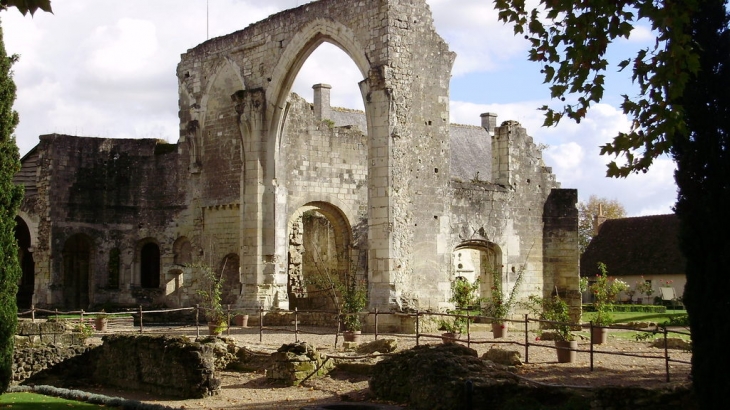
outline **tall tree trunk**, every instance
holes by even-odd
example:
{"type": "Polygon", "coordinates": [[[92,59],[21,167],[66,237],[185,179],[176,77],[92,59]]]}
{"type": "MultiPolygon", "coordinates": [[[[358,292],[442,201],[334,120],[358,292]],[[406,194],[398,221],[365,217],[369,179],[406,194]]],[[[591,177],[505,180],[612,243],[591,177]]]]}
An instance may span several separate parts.
{"type": "Polygon", "coordinates": [[[694,387],[702,408],[719,408],[727,402],[727,389],[730,385],[730,354],[727,349],[730,338],[730,322],[727,317],[730,307],[730,38],[728,30],[728,13],[725,0],[706,0],[700,2],[700,10],[693,16],[690,32],[700,55],[700,71],[689,83],[679,104],[684,107],[689,133],[685,136],[677,136],[672,152],[677,164],[676,180],[679,190],[676,212],[680,220],[680,243],[687,260],[685,300],[690,319],[693,347],[692,372],[694,387]]]}

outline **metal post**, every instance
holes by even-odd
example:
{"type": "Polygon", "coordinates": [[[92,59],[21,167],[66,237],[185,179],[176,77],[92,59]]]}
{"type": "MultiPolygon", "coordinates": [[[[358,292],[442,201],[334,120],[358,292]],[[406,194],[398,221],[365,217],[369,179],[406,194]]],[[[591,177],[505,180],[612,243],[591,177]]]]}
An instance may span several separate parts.
{"type": "Polygon", "coordinates": [[[260,343],[262,343],[263,335],[263,306],[259,306],[259,329],[260,343]]]}
{"type": "Polygon", "coordinates": [[[416,346],[419,346],[420,332],[420,311],[418,310],[416,310],[416,346]]]}
{"type": "Polygon", "coordinates": [[[663,332],[664,330],[664,346],[665,358],[666,376],[666,380],[668,384],[670,381],[669,361],[670,359],[668,353],[668,346],[667,333],[668,335],[667,327],[664,327],[663,332]]]}
{"type": "Polygon", "coordinates": [[[335,336],[335,342],[334,346],[336,350],[336,347],[337,349],[339,336],[341,329],[341,315],[338,314],[337,324],[337,328],[335,336]]]}
{"type": "Polygon", "coordinates": [[[195,309],[195,319],[196,331],[197,337],[200,337],[199,320],[199,304],[196,304],[195,309]]]}
{"type": "Polygon", "coordinates": [[[375,336],[375,340],[378,340],[378,309],[376,306],[375,310],[374,329],[375,336]]]}
{"type": "Polygon", "coordinates": [[[591,321],[589,326],[590,334],[590,370],[593,371],[594,369],[594,356],[593,331],[593,321],[591,321]]]}
{"type": "Polygon", "coordinates": [[[142,305],[139,305],[140,326],[140,334],[143,333],[143,314],[142,305]]]}
{"type": "Polygon", "coordinates": [[[470,316],[468,308],[466,311],[467,324],[466,322],[467,328],[467,347],[471,348],[470,347],[470,316]]]}
{"type": "Polygon", "coordinates": [[[230,304],[227,304],[227,335],[230,336],[231,319],[230,310],[230,304]]]}
{"type": "Polygon", "coordinates": [[[298,326],[298,307],[295,307],[294,314],[294,320],[295,332],[294,330],[295,338],[295,342],[298,343],[298,331],[299,333],[298,326]]]}
{"type": "Polygon", "coordinates": [[[528,314],[524,314],[525,320],[525,363],[529,363],[529,340],[528,333],[529,323],[528,314]]]}

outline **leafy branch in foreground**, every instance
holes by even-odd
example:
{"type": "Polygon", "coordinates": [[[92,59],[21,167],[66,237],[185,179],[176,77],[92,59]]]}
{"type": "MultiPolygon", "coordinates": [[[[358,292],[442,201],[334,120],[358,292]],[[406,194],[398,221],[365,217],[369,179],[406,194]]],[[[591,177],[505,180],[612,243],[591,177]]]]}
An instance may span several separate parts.
{"type": "Polygon", "coordinates": [[[604,95],[605,73],[610,66],[606,54],[610,44],[620,39],[628,39],[639,22],[650,22],[652,32],[656,34],[656,41],[653,47],[642,49],[634,56],[623,60],[615,67],[620,71],[631,67],[631,80],[639,86],[639,93],[635,97],[623,95],[622,111],[632,119],[629,132],[621,132],[610,142],[601,147],[601,153],[625,158],[626,163],[618,164],[615,159],[608,166],[607,175],[625,177],[634,172],[645,172],[656,157],[669,152],[674,136],[687,134],[683,105],[677,103],[691,76],[699,71],[699,60],[687,29],[693,11],[697,9],[697,0],[542,0],[542,9],[527,9],[524,0],[494,0],[500,21],[514,24],[514,34],[523,35],[530,43],[529,60],[541,63],[544,82],[550,84],[551,97],[564,103],[561,108],[541,107],[545,114],[544,126],[554,126],[564,117],[580,122],[586,115],[591,105],[600,102],[604,95]]]}

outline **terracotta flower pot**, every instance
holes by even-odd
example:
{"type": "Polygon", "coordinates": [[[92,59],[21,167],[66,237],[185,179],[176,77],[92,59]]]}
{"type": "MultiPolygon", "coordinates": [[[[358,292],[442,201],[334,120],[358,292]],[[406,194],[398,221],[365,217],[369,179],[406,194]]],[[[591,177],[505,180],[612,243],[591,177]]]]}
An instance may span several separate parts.
{"type": "Polygon", "coordinates": [[[361,335],[361,331],[357,330],[359,331],[344,331],[343,333],[344,341],[348,342],[352,342],[359,343],[360,341],[361,335]]]}
{"type": "Polygon", "coordinates": [[[446,333],[442,333],[442,343],[445,344],[451,344],[455,343],[461,338],[461,334],[460,333],[448,332],[444,332],[446,333]]]}
{"type": "Polygon", "coordinates": [[[249,318],[249,315],[236,315],[234,318],[234,323],[236,326],[245,327],[249,327],[247,326],[249,318]]]}
{"type": "Polygon", "coordinates": [[[591,343],[594,344],[602,344],[606,342],[607,341],[607,337],[608,329],[600,327],[593,327],[591,331],[591,343]]]}
{"type": "Polygon", "coordinates": [[[557,354],[557,359],[558,363],[570,363],[575,361],[576,357],[577,341],[555,341],[556,350],[557,354]]]}
{"type": "Polygon", "coordinates": [[[98,317],[100,318],[95,318],[94,321],[96,331],[104,332],[107,331],[108,322],[108,318],[104,317],[98,317]]]}
{"type": "Polygon", "coordinates": [[[496,323],[492,323],[492,330],[494,339],[498,338],[502,338],[507,336],[508,332],[508,322],[500,322],[502,323],[494,322],[496,323]]]}

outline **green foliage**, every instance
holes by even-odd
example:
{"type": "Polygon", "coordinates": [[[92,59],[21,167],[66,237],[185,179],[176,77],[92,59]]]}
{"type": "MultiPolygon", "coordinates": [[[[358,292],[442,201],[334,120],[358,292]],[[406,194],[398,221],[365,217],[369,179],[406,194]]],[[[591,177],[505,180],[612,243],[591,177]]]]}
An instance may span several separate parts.
{"type": "Polygon", "coordinates": [[[458,277],[451,283],[451,295],[449,301],[455,304],[456,309],[447,311],[448,313],[456,316],[439,320],[439,329],[452,333],[466,333],[468,320],[465,316],[470,310],[480,305],[481,299],[478,295],[480,280],[478,279],[471,283],[464,278],[458,277]]]}
{"type": "Polygon", "coordinates": [[[46,12],[52,13],[51,2],[50,0],[0,0],[0,6],[3,10],[9,7],[15,7],[25,16],[29,11],[32,16],[39,9],[46,12]]]}
{"type": "Polygon", "coordinates": [[[20,168],[18,148],[12,134],[18,122],[18,114],[12,109],[16,89],[11,76],[11,66],[17,60],[17,56],[7,56],[2,38],[2,31],[0,28],[0,392],[5,392],[11,379],[11,371],[14,343],[14,337],[17,325],[17,286],[21,273],[18,258],[18,247],[15,235],[15,219],[23,194],[23,188],[13,184],[13,177],[20,168]]]}
{"type": "Polygon", "coordinates": [[[225,316],[222,305],[222,288],[224,280],[222,271],[218,276],[210,266],[204,263],[194,263],[186,266],[198,273],[194,276],[201,277],[201,289],[197,289],[197,295],[201,298],[206,318],[210,323],[217,324],[222,328],[225,321],[225,316]]]}
{"type": "Polygon", "coordinates": [[[343,281],[339,276],[330,273],[329,269],[321,269],[318,274],[312,276],[307,279],[307,283],[324,292],[337,309],[343,324],[346,330],[351,331],[361,330],[362,326],[359,313],[367,306],[367,284],[365,280],[358,278],[353,269],[345,276],[343,281]]]}
{"type": "Polygon", "coordinates": [[[650,281],[646,281],[642,275],[641,279],[636,282],[635,287],[636,292],[640,294],[644,294],[648,297],[652,297],[651,296],[654,292],[652,285],[650,281]]]}
{"type": "Polygon", "coordinates": [[[557,295],[547,298],[541,298],[535,295],[530,295],[524,305],[526,309],[541,320],[548,321],[547,326],[555,330],[557,339],[561,341],[570,341],[574,340],[574,336],[570,330],[576,325],[571,322],[569,307],[566,302],[557,295]]]}
{"type": "Polygon", "coordinates": [[[639,87],[638,97],[623,96],[622,111],[632,119],[632,126],[629,132],[620,134],[601,148],[601,154],[623,155],[627,163],[620,165],[612,160],[607,171],[610,176],[626,176],[633,172],[645,172],[657,156],[668,153],[675,135],[688,133],[683,106],[673,102],[682,96],[689,79],[699,71],[699,59],[687,30],[692,14],[699,6],[697,0],[596,0],[588,1],[558,0],[542,1],[539,9],[526,9],[524,0],[494,0],[501,21],[514,24],[514,32],[530,40],[529,60],[541,64],[545,83],[550,83],[551,97],[562,101],[562,107],[557,109],[544,106],[546,126],[556,125],[564,116],[579,122],[585,117],[590,106],[601,101],[604,91],[605,71],[610,68],[606,56],[608,47],[613,41],[629,38],[632,30],[639,20],[649,22],[658,39],[652,47],[640,50],[636,55],[623,59],[614,69],[623,70],[631,66],[631,78],[639,87]]]}
{"type": "Polygon", "coordinates": [[[599,206],[600,212],[606,219],[614,219],[626,217],[626,212],[624,207],[618,200],[614,199],[600,198],[592,194],[586,203],[582,201],[578,203],[578,216],[579,245],[580,253],[583,253],[592,239],[596,229],[594,216],[599,215],[599,206]]]}
{"type": "Polygon", "coordinates": [[[72,331],[78,334],[81,340],[83,341],[92,336],[94,332],[93,327],[87,323],[81,320],[80,320],[74,324],[73,323],[72,331]]]}
{"type": "Polygon", "coordinates": [[[589,286],[589,290],[593,294],[594,300],[593,306],[596,313],[594,324],[601,326],[607,326],[614,322],[611,314],[612,308],[612,304],[615,300],[617,295],[624,290],[628,289],[628,285],[624,282],[620,280],[608,277],[607,269],[605,263],[599,262],[598,267],[601,274],[596,276],[596,282],[589,286]]]}
{"type": "Polygon", "coordinates": [[[725,387],[730,385],[730,372],[717,373],[716,369],[730,367],[730,358],[725,345],[730,335],[730,326],[712,302],[726,300],[730,283],[728,250],[730,246],[730,214],[726,211],[730,198],[730,100],[730,11],[726,0],[594,0],[590,1],[552,0],[541,1],[541,10],[527,10],[524,0],[495,0],[500,20],[515,23],[515,32],[526,36],[531,42],[530,59],[542,63],[546,82],[551,83],[552,96],[565,101],[565,95],[578,97],[556,111],[545,106],[547,125],[556,124],[563,115],[578,120],[584,117],[590,105],[601,100],[603,89],[603,71],[607,69],[606,50],[612,40],[629,36],[635,23],[641,19],[649,23],[657,39],[654,45],[619,63],[618,69],[631,68],[632,80],[640,87],[637,98],[624,97],[622,109],[632,119],[632,128],[601,148],[601,153],[625,157],[626,164],[609,163],[609,176],[626,176],[633,172],[646,171],[658,154],[671,153],[677,165],[678,202],[674,209],[680,221],[680,246],[687,261],[684,303],[689,312],[694,350],[692,373],[701,408],[720,407],[726,403],[725,387]]]}
{"type": "Polygon", "coordinates": [[[518,291],[524,277],[525,266],[524,265],[519,269],[515,282],[506,299],[504,293],[501,270],[496,268],[492,273],[492,286],[490,292],[490,298],[486,300],[482,303],[482,311],[484,315],[498,320],[507,318],[516,304],[518,291]]]}

